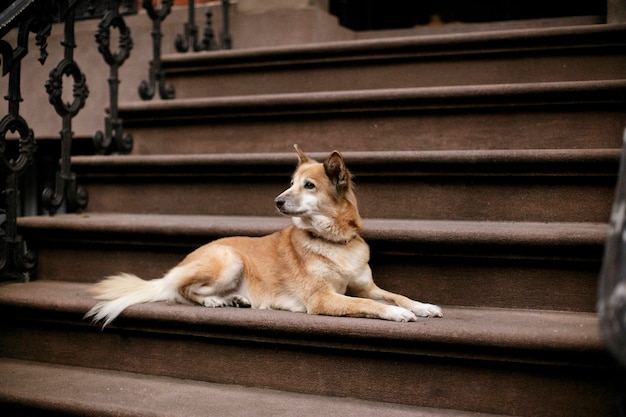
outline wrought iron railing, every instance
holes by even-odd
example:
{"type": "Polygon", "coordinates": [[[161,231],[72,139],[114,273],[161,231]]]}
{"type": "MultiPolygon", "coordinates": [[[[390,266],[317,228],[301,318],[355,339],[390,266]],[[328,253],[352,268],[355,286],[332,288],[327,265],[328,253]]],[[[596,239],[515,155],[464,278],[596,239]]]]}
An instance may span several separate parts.
{"type": "Polygon", "coordinates": [[[598,309],[601,331],[605,343],[622,364],[626,367],[626,131],[625,129],[618,179],[612,211],[610,227],[606,243],[602,269],[600,275],[598,298],[598,309]]]}
{"type": "MultiPolygon", "coordinates": [[[[34,32],[39,52],[39,62],[43,65],[48,58],[47,41],[54,23],[62,23],[64,30],[63,46],[64,56],[51,72],[45,86],[49,101],[61,119],[61,156],[54,186],[43,190],[42,204],[51,215],[62,209],[71,212],[85,208],[88,202],[87,191],[77,186],[76,178],[71,169],[71,157],[73,137],[72,120],[84,106],[89,94],[85,75],[74,58],[75,41],[74,24],[76,19],[100,18],[94,35],[99,51],[110,68],[108,116],[104,120],[104,130],[96,132],[93,139],[95,151],[102,154],[117,153],[130,153],[133,145],[132,136],[123,132],[123,124],[118,115],[118,70],[130,55],[133,44],[130,28],[125,24],[124,15],[138,13],[137,0],[15,0],[9,4],[0,6],[0,58],[2,65],[2,75],[9,77],[7,99],[9,112],[0,121],[0,170],[5,178],[0,178],[0,272],[0,279],[28,279],[29,273],[35,269],[37,262],[35,255],[17,233],[17,219],[20,214],[20,179],[33,161],[37,147],[35,135],[25,119],[20,115],[22,60],[28,53],[29,35],[34,32]],[[68,77],[73,81],[71,102],[66,102],[63,96],[64,82],[68,77]],[[111,50],[111,28],[119,31],[117,51],[111,50]],[[16,46],[3,39],[12,29],[17,31],[16,46]],[[17,133],[18,138],[8,137],[17,133]]],[[[161,23],[170,12],[173,0],[162,0],[160,9],[156,9],[150,0],[144,0],[142,4],[153,23],[153,59],[150,64],[148,81],[143,81],[138,88],[141,99],[153,99],[158,84],[159,96],[164,99],[174,98],[174,88],[165,84],[165,76],[161,66],[161,23]]],[[[189,19],[185,27],[185,35],[175,39],[178,51],[188,50],[190,42],[193,50],[226,49],[231,47],[229,28],[229,0],[222,0],[224,22],[219,44],[215,40],[209,7],[203,41],[198,43],[195,22],[195,1],[189,2],[189,19]]]]}
{"type": "Polygon", "coordinates": [[[106,5],[106,11],[99,23],[95,36],[99,51],[110,68],[109,89],[109,116],[105,118],[105,126],[104,131],[97,131],[94,137],[94,144],[98,153],[105,154],[116,152],[125,154],[130,152],[133,146],[132,135],[123,133],[122,121],[118,116],[118,89],[119,85],[118,70],[129,57],[133,45],[130,28],[126,24],[122,15],[114,0],[107,0],[106,5]],[[116,53],[111,50],[111,28],[117,28],[119,32],[119,44],[116,53]]]}

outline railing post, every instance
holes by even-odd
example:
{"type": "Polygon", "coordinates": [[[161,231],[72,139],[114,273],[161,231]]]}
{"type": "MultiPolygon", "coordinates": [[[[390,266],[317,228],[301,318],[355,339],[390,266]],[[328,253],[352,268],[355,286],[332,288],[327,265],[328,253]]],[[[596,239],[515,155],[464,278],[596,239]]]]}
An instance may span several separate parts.
{"type": "Polygon", "coordinates": [[[161,66],[161,41],[163,36],[161,30],[161,23],[171,11],[172,0],[162,0],[160,9],[155,9],[151,0],[143,0],[142,4],[153,23],[153,28],[151,34],[153,42],[153,59],[150,64],[149,75],[149,81],[141,81],[139,88],[139,95],[144,100],[150,100],[155,96],[156,89],[157,82],[159,86],[159,96],[163,99],[173,99],[175,95],[175,91],[173,85],[166,85],[164,72],[161,66]]]}
{"type": "Polygon", "coordinates": [[[188,20],[184,25],[184,30],[183,34],[177,34],[175,41],[175,47],[178,52],[187,52],[191,44],[193,51],[228,49],[232,49],[232,39],[230,33],[229,5],[230,6],[229,0],[222,0],[222,10],[223,20],[222,31],[220,35],[220,44],[216,43],[213,25],[213,13],[210,6],[205,13],[206,19],[202,42],[198,44],[198,29],[195,23],[195,0],[189,0],[188,5],[188,20]]]}
{"type": "Polygon", "coordinates": [[[108,80],[110,93],[109,117],[105,117],[105,132],[99,131],[93,136],[94,144],[98,153],[105,154],[116,152],[125,154],[131,152],[133,145],[132,134],[123,134],[123,122],[118,116],[118,89],[120,82],[118,78],[118,69],[130,55],[133,45],[130,30],[126,25],[123,17],[119,12],[119,0],[107,0],[104,15],[100,22],[95,36],[99,51],[110,68],[110,76],[108,80]],[[110,31],[111,27],[119,29],[119,50],[115,53],[111,52],[110,45],[110,31]]]}
{"type": "Polygon", "coordinates": [[[213,27],[213,10],[209,7],[205,13],[206,21],[205,27],[203,32],[202,49],[205,50],[216,50],[220,49],[220,48],[216,41],[214,32],[213,27]]]}
{"type": "Polygon", "coordinates": [[[47,57],[46,40],[51,30],[51,11],[45,5],[40,9],[38,14],[30,14],[19,25],[17,41],[17,45],[14,50],[7,41],[0,40],[0,55],[2,59],[2,76],[9,74],[8,93],[5,98],[8,102],[8,114],[0,120],[0,169],[6,176],[3,193],[6,201],[5,220],[1,222],[4,227],[0,229],[0,276],[4,279],[28,279],[28,274],[34,270],[37,263],[37,259],[34,253],[28,250],[26,244],[17,233],[17,219],[19,215],[19,178],[33,161],[36,145],[33,131],[19,113],[20,104],[22,100],[20,88],[21,80],[21,59],[28,54],[28,37],[30,32],[36,32],[36,43],[40,48],[40,64],[44,63],[47,57]],[[18,141],[8,141],[6,136],[10,132],[18,132],[19,137],[18,141]]]}
{"type": "Polygon", "coordinates": [[[607,0],[607,23],[612,24],[626,23],[626,0],[607,0]]]}
{"type": "Polygon", "coordinates": [[[626,130],[625,130],[617,185],[613,204],[609,234],[607,238],[600,277],[598,296],[598,311],[602,336],[609,349],[622,364],[626,367],[626,130]]]}
{"type": "Polygon", "coordinates": [[[49,102],[54,106],[55,110],[63,119],[61,133],[61,166],[57,174],[55,189],[45,188],[42,198],[44,207],[52,214],[56,212],[65,200],[68,211],[76,211],[86,207],[88,200],[88,195],[86,190],[77,187],[75,175],[71,171],[71,151],[73,135],[72,128],[72,118],[84,107],[88,92],[85,77],[74,60],[73,53],[75,47],[74,22],[74,6],[61,11],[64,17],[64,39],[61,43],[64,48],[64,57],[50,73],[50,77],[45,86],[49,97],[49,102]],[[70,103],[65,103],[62,98],[63,82],[63,76],[70,76],[74,79],[73,93],[74,101],[70,103]]]}
{"type": "Polygon", "coordinates": [[[230,0],[222,0],[222,10],[223,22],[222,31],[220,37],[220,44],[222,49],[232,49],[232,37],[230,33],[230,0]]]}
{"type": "Polygon", "coordinates": [[[188,52],[190,45],[194,51],[199,51],[204,49],[198,42],[198,29],[195,23],[195,0],[188,0],[188,21],[184,25],[183,30],[183,34],[177,34],[175,40],[175,47],[178,52],[188,52]]]}

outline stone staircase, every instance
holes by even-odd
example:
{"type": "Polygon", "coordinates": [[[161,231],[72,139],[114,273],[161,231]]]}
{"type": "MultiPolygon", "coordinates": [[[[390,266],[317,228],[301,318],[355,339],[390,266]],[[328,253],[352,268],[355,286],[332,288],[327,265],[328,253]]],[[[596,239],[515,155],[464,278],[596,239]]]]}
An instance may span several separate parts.
{"type": "Polygon", "coordinates": [[[588,25],[356,41],[164,56],[167,79],[176,86],[177,100],[122,103],[120,113],[136,144],[132,156],[75,156],[73,168],[91,198],[85,213],[20,219],[20,232],[39,255],[37,279],[27,284],[4,284],[0,289],[0,368],[7,381],[0,383],[0,405],[20,415],[195,415],[236,416],[327,415],[444,416],[487,415],[532,416],[613,416],[619,391],[619,371],[600,342],[595,307],[597,282],[613,194],[626,112],[626,25],[588,25]],[[375,279],[384,288],[444,306],[445,318],[406,323],[230,308],[216,309],[156,303],[131,307],[104,331],[81,318],[94,303],[85,290],[105,275],[125,271],[147,278],[159,277],[196,246],[225,235],[265,235],[290,223],[275,213],[272,199],[286,187],[295,164],[294,142],[318,159],[332,149],[340,149],[357,180],[359,201],[375,279]]]}

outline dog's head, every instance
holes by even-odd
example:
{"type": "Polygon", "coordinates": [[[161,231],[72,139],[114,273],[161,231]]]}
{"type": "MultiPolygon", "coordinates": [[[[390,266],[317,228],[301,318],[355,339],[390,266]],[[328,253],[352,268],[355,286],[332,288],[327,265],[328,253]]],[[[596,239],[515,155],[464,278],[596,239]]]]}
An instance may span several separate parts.
{"type": "MultiPolygon", "coordinates": [[[[359,216],[353,187],[351,174],[346,167],[343,157],[338,151],[334,151],[321,163],[310,158],[295,145],[299,160],[298,166],[293,175],[291,186],[275,199],[275,204],[280,213],[299,219],[298,225],[325,224],[327,228],[329,223],[334,226],[340,223],[348,223],[357,230],[361,228],[361,220],[359,216]]],[[[319,232],[318,228],[323,226],[311,226],[319,232]]]]}

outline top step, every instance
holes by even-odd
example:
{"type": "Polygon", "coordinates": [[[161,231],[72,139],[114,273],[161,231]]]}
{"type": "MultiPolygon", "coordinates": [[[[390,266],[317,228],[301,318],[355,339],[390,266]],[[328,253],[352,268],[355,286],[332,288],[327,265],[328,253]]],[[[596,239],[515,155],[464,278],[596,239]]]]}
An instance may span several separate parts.
{"type": "Polygon", "coordinates": [[[495,32],[452,34],[325,43],[316,44],[168,55],[163,57],[163,65],[168,82],[174,83],[177,98],[204,97],[327,91],[445,86],[620,79],[626,72],[626,25],[595,25],[589,26],[532,29],[495,32]]]}

